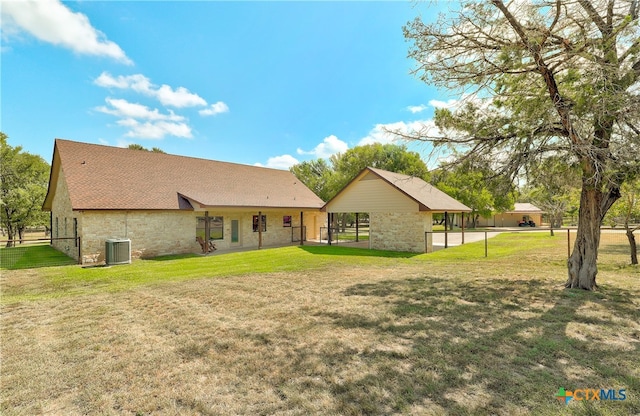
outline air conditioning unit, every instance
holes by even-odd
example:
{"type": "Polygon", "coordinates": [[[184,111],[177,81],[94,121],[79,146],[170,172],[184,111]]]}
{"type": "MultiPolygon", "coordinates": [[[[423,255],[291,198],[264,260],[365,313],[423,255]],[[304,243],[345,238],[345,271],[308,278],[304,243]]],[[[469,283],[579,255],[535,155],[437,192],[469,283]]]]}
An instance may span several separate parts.
{"type": "Polygon", "coordinates": [[[105,256],[106,264],[108,265],[127,264],[131,263],[131,243],[129,239],[107,239],[105,246],[105,256]]]}

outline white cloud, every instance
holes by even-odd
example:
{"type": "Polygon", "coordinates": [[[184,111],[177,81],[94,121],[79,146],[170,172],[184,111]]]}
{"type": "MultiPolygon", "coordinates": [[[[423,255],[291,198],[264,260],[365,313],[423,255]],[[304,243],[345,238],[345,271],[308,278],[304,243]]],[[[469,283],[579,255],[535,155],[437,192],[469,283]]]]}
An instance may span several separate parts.
{"type": "Polygon", "coordinates": [[[455,99],[451,99],[446,101],[436,100],[430,100],[429,103],[432,107],[439,108],[452,108],[456,107],[460,104],[460,100],[455,99]]]}
{"type": "Polygon", "coordinates": [[[104,100],[110,105],[110,107],[104,106],[96,107],[97,111],[119,117],[138,119],[157,120],[184,121],[185,117],[177,115],[169,109],[169,114],[161,114],[158,109],[149,110],[149,107],[135,103],[131,103],[123,99],[116,99],[108,98],[104,100]]]}
{"type": "Polygon", "coordinates": [[[129,130],[125,136],[129,137],[149,139],[162,139],[168,135],[177,137],[188,138],[192,137],[190,126],[182,122],[158,121],[147,121],[142,123],[133,119],[122,119],[117,122],[117,124],[129,128],[129,130]]]}
{"type": "Polygon", "coordinates": [[[334,154],[339,153],[345,152],[348,148],[348,144],[340,139],[338,139],[334,134],[323,139],[323,142],[317,145],[313,150],[309,151],[305,151],[299,148],[297,149],[297,153],[301,155],[313,155],[318,158],[328,158],[334,154]]]}
{"type": "Polygon", "coordinates": [[[287,170],[291,167],[299,163],[299,161],[291,155],[285,154],[286,155],[277,156],[269,158],[266,165],[263,165],[259,163],[256,163],[255,166],[267,167],[276,169],[287,170]]]}
{"type": "Polygon", "coordinates": [[[68,8],[58,0],[22,0],[20,1],[3,1],[1,9],[2,13],[3,33],[15,34],[20,31],[27,32],[42,41],[70,49],[77,53],[82,54],[109,57],[125,64],[133,64],[121,48],[114,42],[107,40],[104,34],[92,26],[87,16],[81,13],[75,13],[68,8]]]}
{"type": "Polygon", "coordinates": [[[95,84],[102,87],[109,88],[129,89],[142,94],[156,98],[164,105],[178,108],[198,106],[206,106],[207,102],[203,98],[183,87],[179,87],[174,90],[171,86],[164,84],[159,87],[151,83],[150,79],[141,74],[136,74],[125,76],[120,76],[114,77],[107,72],[103,72],[99,77],[94,80],[95,84]]]}
{"type": "Polygon", "coordinates": [[[425,110],[430,107],[423,104],[421,104],[417,106],[408,106],[407,109],[409,111],[413,114],[415,114],[421,112],[425,110]]]}
{"type": "Polygon", "coordinates": [[[223,101],[219,101],[213,104],[212,104],[207,108],[199,111],[199,114],[203,116],[210,116],[228,112],[229,108],[226,103],[222,102],[223,101]]]}
{"type": "Polygon", "coordinates": [[[110,88],[131,89],[137,92],[143,93],[147,95],[153,95],[151,82],[148,78],[141,74],[137,74],[125,76],[120,76],[114,77],[107,72],[104,72],[93,82],[97,85],[103,87],[110,88]]]}
{"type": "Polygon", "coordinates": [[[170,86],[163,84],[159,89],[155,90],[155,95],[163,105],[176,107],[178,108],[198,106],[206,106],[207,102],[203,98],[196,94],[192,93],[187,89],[183,87],[179,87],[174,91],[170,86]]]}

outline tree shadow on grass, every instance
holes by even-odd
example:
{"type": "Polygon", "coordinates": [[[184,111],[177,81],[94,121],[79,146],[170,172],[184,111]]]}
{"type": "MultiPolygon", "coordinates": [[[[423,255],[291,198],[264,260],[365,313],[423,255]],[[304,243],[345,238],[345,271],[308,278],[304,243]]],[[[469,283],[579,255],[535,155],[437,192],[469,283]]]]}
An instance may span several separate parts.
{"type": "MultiPolygon", "coordinates": [[[[333,384],[330,389],[339,404],[339,414],[383,414],[413,412],[460,414],[507,414],[532,412],[537,414],[580,413],[634,414],[640,411],[640,401],[628,393],[640,390],[640,382],[635,369],[640,363],[640,334],[632,323],[640,321],[640,313],[631,301],[633,293],[619,288],[606,288],[596,292],[560,290],[545,282],[501,279],[467,282],[461,287],[457,281],[425,276],[406,280],[354,285],[344,295],[378,298],[381,308],[388,310],[373,317],[354,314],[326,314],[338,327],[376,332],[382,344],[399,346],[358,352],[358,361],[366,363],[367,371],[363,376],[333,384]],[[581,388],[627,388],[628,400],[621,402],[576,402],[567,407],[554,397],[560,387],[570,390],[581,388]]],[[[333,366],[348,365],[349,358],[329,355],[324,358],[333,366]]],[[[349,346],[343,345],[344,352],[337,348],[334,355],[353,354],[349,346]]]]}
{"type": "Polygon", "coordinates": [[[313,245],[315,246],[306,245],[304,246],[300,246],[301,249],[311,254],[322,255],[345,256],[381,257],[392,258],[411,258],[424,253],[418,253],[404,252],[380,250],[332,245],[333,246],[325,245],[313,245]]]}

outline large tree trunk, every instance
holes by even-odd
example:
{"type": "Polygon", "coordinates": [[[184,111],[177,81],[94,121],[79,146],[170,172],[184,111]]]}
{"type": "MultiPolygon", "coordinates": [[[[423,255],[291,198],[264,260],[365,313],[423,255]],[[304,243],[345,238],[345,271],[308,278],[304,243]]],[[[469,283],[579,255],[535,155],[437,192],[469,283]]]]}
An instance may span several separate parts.
{"type": "Polygon", "coordinates": [[[591,291],[597,287],[596,283],[598,250],[600,239],[600,229],[603,217],[611,206],[620,196],[619,189],[614,186],[606,193],[583,183],[579,212],[577,236],[572,253],[568,260],[568,279],[564,287],[571,288],[579,288],[591,291]]]}

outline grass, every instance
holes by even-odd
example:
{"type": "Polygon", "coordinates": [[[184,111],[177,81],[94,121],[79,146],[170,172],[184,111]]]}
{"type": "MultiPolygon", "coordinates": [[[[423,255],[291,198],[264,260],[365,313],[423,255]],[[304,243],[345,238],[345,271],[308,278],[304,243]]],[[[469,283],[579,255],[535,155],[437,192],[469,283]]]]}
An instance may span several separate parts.
{"type": "Polygon", "coordinates": [[[67,265],[76,264],[75,260],[70,258],[64,254],[54,249],[46,242],[40,243],[32,243],[8,248],[4,247],[0,248],[0,270],[8,270],[27,269],[44,267],[48,267],[54,265],[67,265]]]}
{"type": "Polygon", "coordinates": [[[2,272],[2,379],[0,413],[10,415],[49,414],[345,414],[459,414],[625,415],[640,413],[640,269],[616,264],[600,266],[598,292],[561,289],[566,277],[566,239],[530,232],[520,235],[501,235],[492,239],[489,259],[484,257],[484,243],[470,244],[426,255],[363,250],[340,246],[304,246],[201,257],[167,257],[107,268],[84,269],[74,266],[2,272]],[[560,404],[554,397],[559,388],[627,389],[627,400],[560,404]]]}

